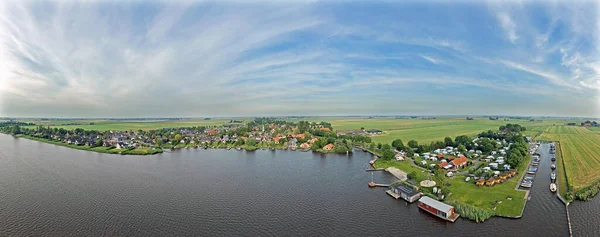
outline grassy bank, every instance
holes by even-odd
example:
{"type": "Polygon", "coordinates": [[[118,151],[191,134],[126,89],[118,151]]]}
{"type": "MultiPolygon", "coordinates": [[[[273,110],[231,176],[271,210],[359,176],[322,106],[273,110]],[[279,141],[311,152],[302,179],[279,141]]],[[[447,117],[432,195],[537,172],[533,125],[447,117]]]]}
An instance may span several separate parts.
{"type": "Polygon", "coordinates": [[[562,198],[568,202],[572,201],[573,197],[568,193],[570,193],[572,188],[569,185],[564,163],[564,160],[562,156],[562,149],[560,143],[557,143],[556,150],[557,179],[558,183],[559,190],[559,194],[562,198]]]}
{"type": "Polygon", "coordinates": [[[162,153],[162,149],[157,148],[157,149],[146,148],[124,149],[117,149],[109,147],[93,147],[81,145],[77,145],[64,143],[59,141],[42,138],[24,135],[16,135],[19,137],[32,140],[51,144],[61,146],[72,148],[74,149],[90,151],[104,153],[112,154],[133,155],[150,155],[160,153],[162,153]]]}

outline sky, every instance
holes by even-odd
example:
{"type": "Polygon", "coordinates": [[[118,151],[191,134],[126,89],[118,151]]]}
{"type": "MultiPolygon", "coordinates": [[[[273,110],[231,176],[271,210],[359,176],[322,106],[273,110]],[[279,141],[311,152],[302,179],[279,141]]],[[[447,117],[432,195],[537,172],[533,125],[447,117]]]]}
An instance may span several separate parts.
{"type": "Polygon", "coordinates": [[[571,116],[600,117],[600,2],[591,1],[275,1],[28,1],[0,0],[0,116],[25,117],[186,117],[237,116],[450,115],[486,115],[571,116]]]}

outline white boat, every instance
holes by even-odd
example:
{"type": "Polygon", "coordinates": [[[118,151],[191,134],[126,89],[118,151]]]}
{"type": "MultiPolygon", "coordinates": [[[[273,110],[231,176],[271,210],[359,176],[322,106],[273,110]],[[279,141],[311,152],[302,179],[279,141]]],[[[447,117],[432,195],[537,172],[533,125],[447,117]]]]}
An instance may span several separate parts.
{"type": "Polygon", "coordinates": [[[556,184],[555,183],[551,183],[550,186],[550,191],[552,192],[556,192],[557,190],[556,184]]]}
{"type": "Polygon", "coordinates": [[[554,180],[556,179],[556,175],[553,171],[551,174],[551,179],[554,180]]]}
{"type": "Polygon", "coordinates": [[[556,165],[554,164],[552,164],[551,167],[552,170],[555,170],[556,169],[556,165]]]}

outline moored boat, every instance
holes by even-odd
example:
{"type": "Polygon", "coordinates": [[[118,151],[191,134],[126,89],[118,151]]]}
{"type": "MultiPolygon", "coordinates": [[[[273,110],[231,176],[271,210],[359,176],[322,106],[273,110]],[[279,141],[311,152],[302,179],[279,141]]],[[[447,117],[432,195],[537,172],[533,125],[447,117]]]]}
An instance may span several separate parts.
{"type": "Polygon", "coordinates": [[[551,175],[551,179],[553,182],[556,178],[556,176],[555,172],[552,172],[551,175]]]}
{"type": "Polygon", "coordinates": [[[555,183],[551,183],[550,186],[550,191],[552,192],[556,192],[557,190],[556,184],[555,183]]]}
{"type": "Polygon", "coordinates": [[[551,165],[551,169],[554,170],[556,169],[556,165],[554,163],[551,165]]]}
{"type": "Polygon", "coordinates": [[[556,157],[552,157],[551,161],[554,161],[552,162],[556,161],[556,157]]]}

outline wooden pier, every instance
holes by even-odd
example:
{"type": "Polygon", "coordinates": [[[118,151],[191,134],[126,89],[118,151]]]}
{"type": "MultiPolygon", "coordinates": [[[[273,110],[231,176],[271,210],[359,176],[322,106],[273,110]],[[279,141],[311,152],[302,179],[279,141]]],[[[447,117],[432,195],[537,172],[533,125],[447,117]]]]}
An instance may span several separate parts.
{"type": "Polygon", "coordinates": [[[386,169],[382,168],[374,168],[372,169],[366,169],[367,172],[378,171],[383,171],[386,169]]]}

